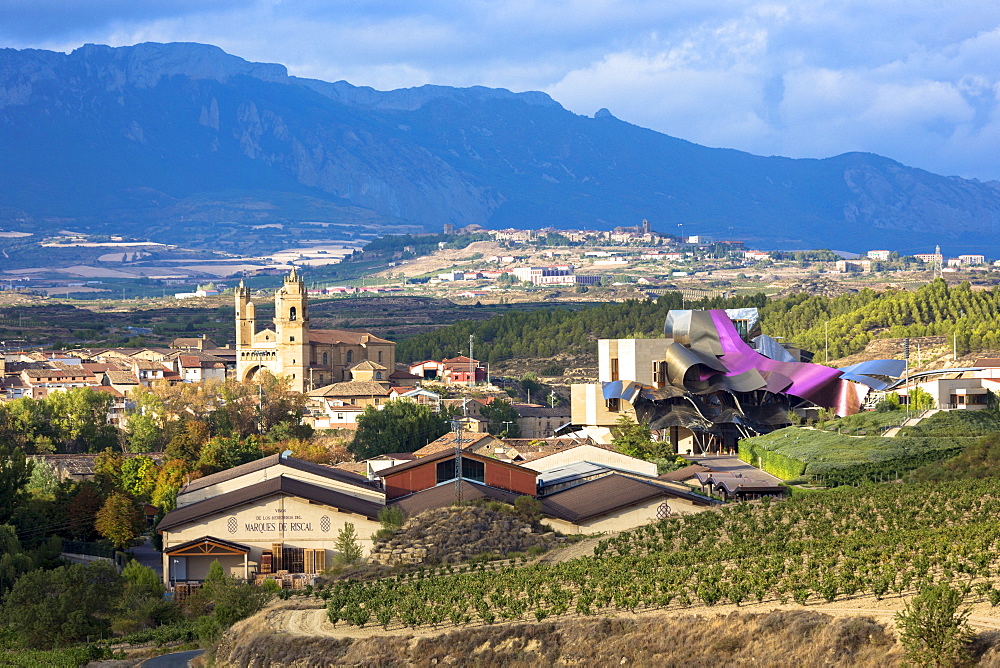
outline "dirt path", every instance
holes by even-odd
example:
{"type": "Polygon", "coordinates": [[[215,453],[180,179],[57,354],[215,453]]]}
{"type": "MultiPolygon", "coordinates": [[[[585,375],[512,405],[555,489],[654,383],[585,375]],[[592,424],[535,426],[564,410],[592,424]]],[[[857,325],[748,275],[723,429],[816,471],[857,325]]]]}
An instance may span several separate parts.
{"type": "Polygon", "coordinates": [[[612,533],[582,540],[566,547],[551,551],[542,555],[532,563],[543,564],[555,564],[586,556],[593,556],[595,548],[601,541],[618,534],[612,533]]]}
{"type": "MultiPolygon", "coordinates": [[[[608,612],[603,616],[631,619],[693,615],[705,617],[725,616],[734,612],[745,613],[765,613],[778,610],[805,610],[837,616],[869,616],[891,628],[895,626],[895,615],[903,609],[911,595],[902,597],[890,597],[879,601],[870,596],[830,603],[817,603],[803,606],[772,601],[756,604],[706,606],[702,605],[681,606],[630,613],[626,612],[608,612]]],[[[345,638],[363,638],[385,636],[431,637],[451,632],[459,628],[446,623],[437,628],[427,627],[416,628],[396,627],[386,630],[374,624],[361,629],[342,622],[335,627],[330,623],[324,608],[306,609],[276,609],[267,612],[269,627],[281,629],[295,636],[319,636],[345,638]]],[[[986,601],[971,604],[972,613],[968,620],[972,628],[1000,630],[1000,608],[994,608],[986,601]]],[[[548,618],[554,622],[581,617],[577,615],[548,618]]],[[[523,619],[508,623],[531,623],[530,619],[523,619]]]]}

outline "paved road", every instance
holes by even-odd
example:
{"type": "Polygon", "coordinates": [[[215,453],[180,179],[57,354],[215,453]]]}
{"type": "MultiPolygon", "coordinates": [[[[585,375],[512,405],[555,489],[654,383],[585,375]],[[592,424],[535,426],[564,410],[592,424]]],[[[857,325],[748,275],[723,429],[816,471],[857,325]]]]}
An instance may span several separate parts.
{"type": "Polygon", "coordinates": [[[164,655],[150,659],[140,664],[140,668],[187,668],[190,660],[204,653],[202,648],[197,650],[193,650],[164,655]]]}
{"type": "Polygon", "coordinates": [[[145,542],[140,546],[130,549],[132,555],[140,564],[152,568],[162,579],[163,571],[162,555],[152,547],[150,538],[146,537],[145,542]]]}
{"type": "Polygon", "coordinates": [[[686,455],[685,459],[710,468],[718,472],[724,472],[739,473],[759,479],[767,480],[777,485],[784,484],[781,479],[747,463],[734,456],[724,455],[686,455]]]}

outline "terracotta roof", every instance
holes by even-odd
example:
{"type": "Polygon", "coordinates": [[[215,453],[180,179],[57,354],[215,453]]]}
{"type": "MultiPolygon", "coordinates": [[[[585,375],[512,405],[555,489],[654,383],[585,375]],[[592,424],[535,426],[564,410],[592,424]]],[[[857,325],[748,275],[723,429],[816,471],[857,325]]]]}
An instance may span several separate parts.
{"type": "Polygon", "coordinates": [[[273,466],[279,463],[294,469],[311,473],[350,484],[370,489],[380,489],[364,477],[329,466],[317,464],[293,457],[286,457],[282,458],[280,454],[275,454],[235,467],[206,476],[194,481],[180,490],[179,495],[230,480],[273,466]]]}
{"type": "MultiPolygon", "coordinates": [[[[388,505],[399,508],[408,518],[425,511],[448,506],[456,501],[456,488],[454,482],[425,489],[395,500],[388,505]]],[[[483,498],[493,499],[512,505],[520,495],[488,486],[463,480],[461,489],[463,502],[483,498]]]]}
{"type": "Polygon", "coordinates": [[[92,374],[99,372],[105,372],[111,370],[118,370],[121,368],[117,365],[105,363],[83,363],[81,366],[92,374]]]}
{"type": "MultiPolygon", "coordinates": [[[[412,453],[418,457],[425,457],[436,454],[443,451],[454,451],[458,437],[456,432],[450,432],[412,453]]],[[[489,434],[464,433],[462,437],[462,442],[463,450],[471,449],[474,445],[483,445],[484,440],[496,441],[499,446],[504,442],[489,434]]]]}
{"type": "MultiPolygon", "coordinates": [[[[59,369],[54,369],[49,368],[45,369],[26,369],[21,372],[26,378],[63,378],[70,375],[59,369]]],[[[79,375],[86,375],[88,374],[82,373],[79,375]]]]}
{"type": "Polygon", "coordinates": [[[360,362],[351,368],[351,370],[370,370],[374,371],[383,370],[383,371],[388,369],[384,366],[366,359],[360,362]]]}
{"type": "Polygon", "coordinates": [[[105,377],[113,384],[121,385],[132,384],[136,385],[140,383],[132,371],[109,370],[106,373],[105,377]]]}
{"type": "MultiPolygon", "coordinates": [[[[383,478],[414,468],[445,459],[454,455],[454,448],[443,450],[434,454],[422,457],[375,472],[378,477],[383,478]]],[[[471,452],[464,449],[462,456],[480,461],[514,469],[537,476],[537,472],[514,464],[495,459],[489,456],[471,452]]]]}
{"type": "Polygon", "coordinates": [[[333,344],[340,343],[358,345],[370,343],[383,344],[389,344],[393,342],[375,336],[367,332],[347,330],[331,330],[310,330],[309,335],[310,342],[333,344]]]}
{"type": "Polygon", "coordinates": [[[364,476],[367,474],[367,464],[364,462],[342,462],[335,465],[334,468],[353,475],[364,476]]]}
{"type": "Polygon", "coordinates": [[[373,519],[376,519],[382,504],[366,500],[327,488],[283,476],[279,476],[263,482],[251,485],[173,510],[162,519],[158,526],[159,531],[169,530],[182,525],[275,495],[284,494],[294,496],[373,519]]]}
{"type": "Polygon", "coordinates": [[[119,398],[124,397],[124,394],[117,390],[113,387],[109,386],[105,386],[91,386],[88,388],[94,391],[108,394],[114,397],[119,398]]]}
{"type": "Polygon", "coordinates": [[[643,481],[624,475],[614,473],[541,498],[543,514],[576,523],[613,512],[626,507],[661,496],[666,497],[682,498],[698,504],[709,505],[711,501],[701,496],[643,481]]]}
{"type": "Polygon", "coordinates": [[[166,369],[163,364],[155,361],[142,358],[134,358],[132,363],[134,368],[141,370],[157,370],[162,371],[166,369]]]}
{"type": "MultiPolygon", "coordinates": [[[[71,474],[78,475],[93,475],[95,471],[95,461],[99,454],[58,454],[54,455],[28,455],[30,459],[43,462],[51,466],[57,466],[71,474]]],[[[164,453],[117,453],[120,457],[129,458],[143,456],[150,458],[158,465],[162,464],[166,458],[164,453]]]]}
{"type": "Polygon", "coordinates": [[[657,479],[675,482],[684,480],[695,477],[696,473],[712,472],[711,468],[698,464],[693,464],[662,475],[657,479]]]}
{"type": "Polygon", "coordinates": [[[449,364],[460,365],[464,364],[467,368],[470,363],[478,365],[479,361],[468,357],[463,355],[461,355],[454,358],[446,358],[442,360],[442,364],[449,364]]]}
{"type": "Polygon", "coordinates": [[[416,459],[415,453],[386,453],[371,458],[365,461],[371,461],[387,459],[400,460],[411,460],[416,459]]]}
{"type": "Polygon", "coordinates": [[[378,383],[371,381],[347,381],[332,384],[312,390],[306,394],[311,397],[352,397],[375,396],[389,396],[390,390],[378,383]]]}

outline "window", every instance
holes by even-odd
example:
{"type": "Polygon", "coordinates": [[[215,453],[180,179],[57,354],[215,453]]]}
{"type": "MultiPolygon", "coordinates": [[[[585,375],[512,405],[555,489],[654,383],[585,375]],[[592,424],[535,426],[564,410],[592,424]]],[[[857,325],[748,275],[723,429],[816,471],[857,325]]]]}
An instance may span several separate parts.
{"type": "Polygon", "coordinates": [[[663,388],[667,383],[667,363],[663,361],[655,361],[652,363],[653,375],[653,385],[657,388],[663,388]]]}
{"type": "Polygon", "coordinates": [[[378,351],[377,356],[377,362],[381,364],[383,360],[383,353],[382,351],[378,351]]]}
{"type": "Polygon", "coordinates": [[[294,342],[295,341],[295,337],[294,336],[290,336],[289,338],[290,342],[294,342]]]}
{"type": "Polygon", "coordinates": [[[606,400],[606,406],[608,411],[613,412],[618,412],[620,409],[620,399],[616,398],[606,400]]]}
{"type": "Polygon", "coordinates": [[[462,457],[462,477],[465,479],[485,483],[485,464],[480,461],[465,457],[462,457]]]}
{"type": "Polygon", "coordinates": [[[297,320],[297,310],[295,307],[291,307],[289,311],[289,321],[293,321],[297,320]]]}
{"type": "MultiPolygon", "coordinates": [[[[485,464],[480,461],[466,457],[462,457],[462,479],[485,483],[485,464]]],[[[446,460],[438,463],[436,467],[436,481],[438,484],[455,479],[455,458],[450,458],[446,460]]]]}
{"type": "Polygon", "coordinates": [[[328,352],[324,352],[322,356],[322,364],[323,366],[327,366],[329,365],[328,358],[328,352]]]}
{"type": "Polygon", "coordinates": [[[619,362],[618,358],[613,358],[610,360],[611,364],[611,376],[610,380],[615,381],[619,380],[619,362]]]}
{"type": "Polygon", "coordinates": [[[352,364],[353,362],[353,352],[352,350],[348,350],[346,356],[346,363],[348,364],[352,364]]]}
{"type": "Polygon", "coordinates": [[[376,372],[376,378],[377,380],[381,380],[382,378],[382,374],[379,370],[379,372],[376,372]]]}

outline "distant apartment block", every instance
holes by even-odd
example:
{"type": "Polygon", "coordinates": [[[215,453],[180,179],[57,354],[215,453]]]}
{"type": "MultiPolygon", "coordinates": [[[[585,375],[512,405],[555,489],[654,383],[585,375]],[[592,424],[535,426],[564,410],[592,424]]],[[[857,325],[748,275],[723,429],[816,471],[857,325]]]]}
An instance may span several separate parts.
{"type": "Polygon", "coordinates": [[[840,260],[836,262],[836,271],[843,273],[866,273],[871,271],[871,260],[840,260]]]}
{"type": "Polygon", "coordinates": [[[890,259],[891,251],[887,250],[869,250],[867,253],[867,257],[869,260],[886,261],[890,259]]]}
{"type": "Polygon", "coordinates": [[[960,255],[958,258],[962,265],[969,266],[975,266],[982,265],[985,263],[985,259],[984,255],[972,254],[960,255]]]}
{"type": "Polygon", "coordinates": [[[534,285],[593,285],[600,282],[601,277],[593,275],[575,275],[573,265],[560,265],[552,267],[519,267],[512,270],[513,275],[521,281],[530,282],[534,285]]]}
{"type": "Polygon", "coordinates": [[[646,253],[639,256],[641,260],[677,261],[683,261],[687,255],[686,253],[677,252],[667,253],[660,253],[654,252],[652,253],[646,253]]]}
{"type": "Polygon", "coordinates": [[[925,254],[916,254],[912,257],[924,263],[933,263],[939,261],[943,261],[943,257],[941,254],[931,253],[925,254]]]}

